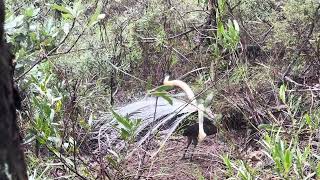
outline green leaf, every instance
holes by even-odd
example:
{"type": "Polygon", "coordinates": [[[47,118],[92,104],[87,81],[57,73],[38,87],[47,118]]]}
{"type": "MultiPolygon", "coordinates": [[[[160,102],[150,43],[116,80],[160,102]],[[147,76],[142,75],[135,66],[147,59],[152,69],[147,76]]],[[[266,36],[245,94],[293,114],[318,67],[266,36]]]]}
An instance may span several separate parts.
{"type": "Polygon", "coordinates": [[[127,140],[130,136],[130,133],[126,130],[124,129],[119,130],[121,131],[120,135],[121,133],[121,137],[123,140],[127,140]]]}
{"type": "Polygon", "coordinates": [[[319,179],[320,177],[320,160],[317,164],[316,175],[317,178],[315,179],[319,179]]]}
{"type": "Polygon", "coordinates": [[[94,14],[90,17],[89,26],[91,27],[93,26],[101,20],[105,18],[106,15],[105,14],[101,14],[102,8],[102,4],[103,3],[99,2],[96,9],[94,14]]]}
{"type": "Polygon", "coordinates": [[[225,10],[226,4],[225,0],[218,0],[218,7],[219,11],[223,17],[225,10]]]}
{"type": "Polygon", "coordinates": [[[153,94],[156,96],[161,97],[167,101],[170,105],[173,105],[173,102],[170,96],[165,92],[157,92],[153,94]]]}
{"type": "Polygon", "coordinates": [[[107,160],[113,167],[116,167],[117,165],[116,161],[111,157],[109,156],[108,155],[107,160]]]}
{"type": "Polygon", "coordinates": [[[224,26],[222,22],[219,20],[217,24],[218,28],[217,31],[217,35],[220,40],[222,40],[224,36],[225,32],[224,26]]]}
{"type": "Polygon", "coordinates": [[[71,14],[71,13],[70,9],[67,8],[61,5],[54,4],[52,5],[51,6],[51,7],[53,10],[57,10],[63,13],[67,14],[71,14]]]}
{"type": "Polygon", "coordinates": [[[167,91],[173,88],[171,87],[173,86],[170,86],[162,85],[158,87],[153,90],[154,91],[167,91]]]}
{"type": "Polygon", "coordinates": [[[224,155],[222,158],[225,165],[226,165],[228,172],[228,176],[232,176],[233,175],[233,171],[231,162],[228,156],[229,155],[224,155]]]}
{"type": "Polygon", "coordinates": [[[116,118],[117,122],[124,126],[125,128],[130,129],[132,127],[129,122],[130,120],[127,119],[121,116],[111,109],[111,111],[114,117],[116,118]]]}
{"type": "Polygon", "coordinates": [[[100,2],[98,6],[96,9],[94,14],[90,17],[89,26],[92,26],[99,21],[96,20],[98,19],[98,15],[99,15],[101,11],[101,7],[100,2]]]}
{"type": "Polygon", "coordinates": [[[308,126],[311,126],[311,116],[310,118],[309,114],[305,114],[304,117],[305,121],[308,126]]]}
{"type": "Polygon", "coordinates": [[[279,96],[282,102],[285,103],[286,103],[286,95],[285,92],[286,94],[286,89],[287,89],[285,85],[283,83],[280,87],[279,92],[279,96]]]}
{"type": "Polygon", "coordinates": [[[283,170],[281,163],[281,161],[279,157],[273,157],[273,159],[276,165],[277,169],[279,172],[279,173],[282,172],[282,168],[283,170]]]}
{"type": "Polygon", "coordinates": [[[70,14],[62,14],[62,17],[65,19],[74,19],[74,16],[70,14]]]}
{"type": "Polygon", "coordinates": [[[267,124],[261,124],[257,127],[260,129],[264,129],[268,131],[275,132],[284,132],[284,130],[281,130],[281,127],[276,127],[275,125],[267,124]]]}
{"type": "Polygon", "coordinates": [[[257,127],[260,129],[271,130],[273,129],[273,125],[269,124],[261,124],[257,127]]]}
{"type": "Polygon", "coordinates": [[[306,160],[309,156],[311,152],[311,148],[309,144],[307,147],[306,146],[303,154],[303,159],[306,160]]]}
{"type": "Polygon", "coordinates": [[[285,151],[284,158],[283,166],[284,165],[285,172],[287,175],[290,171],[292,164],[292,156],[293,156],[291,151],[288,149],[285,151]]]}
{"type": "Polygon", "coordinates": [[[40,8],[35,9],[30,7],[26,8],[26,10],[24,11],[24,15],[28,17],[32,17],[37,15],[39,13],[40,9],[40,8]]]}
{"type": "Polygon", "coordinates": [[[91,25],[93,25],[105,18],[107,16],[104,14],[99,14],[96,19],[95,23],[93,24],[91,25]]]}

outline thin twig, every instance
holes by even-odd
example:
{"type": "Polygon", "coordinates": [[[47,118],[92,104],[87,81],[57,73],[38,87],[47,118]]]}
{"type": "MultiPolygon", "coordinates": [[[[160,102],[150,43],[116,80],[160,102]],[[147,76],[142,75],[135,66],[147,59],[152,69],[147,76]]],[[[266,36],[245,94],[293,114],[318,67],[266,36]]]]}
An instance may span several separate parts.
{"type": "Polygon", "coordinates": [[[67,164],[66,160],[57,154],[56,151],[55,151],[50,147],[46,144],[45,147],[58,158],[59,158],[62,163],[71,171],[75,174],[81,179],[83,180],[87,180],[88,179],[83,176],[69,165],[67,164]]]}

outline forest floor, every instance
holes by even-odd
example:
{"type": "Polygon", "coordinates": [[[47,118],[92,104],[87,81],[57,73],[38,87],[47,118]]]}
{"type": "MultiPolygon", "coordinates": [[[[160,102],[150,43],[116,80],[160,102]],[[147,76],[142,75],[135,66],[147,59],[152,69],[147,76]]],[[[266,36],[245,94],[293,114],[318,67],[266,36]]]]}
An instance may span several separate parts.
{"type": "MultiPolygon", "coordinates": [[[[231,131],[229,134],[228,140],[224,138],[220,134],[209,136],[194,149],[194,147],[190,145],[186,158],[182,158],[186,147],[186,138],[179,136],[173,136],[169,139],[164,148],[153,158],[149,158],[149,155],[158,150],[159,145],[155,140],[150,143],[148,152],[147,150],[146,155],[143,161],[144,151],[137,152],[132,156],[126,160],[125,169],[127,169],[127,178],[140,176],[143,179],[216,179],[227,178],[227,172],[223,161],[222,156],[228,154],[230,158],[240,156],[243,158],[249,159],[253,166],[263,166],[264,153],[259,150],[255,150],[250,147],[241,152],[246,145],[246,139],[245,132],[231,131]],[[193,153],[193,160],[189,158],[191,153],[193,153]]],[[[272,177],[265,177],[269,179],[272,177]]]]}

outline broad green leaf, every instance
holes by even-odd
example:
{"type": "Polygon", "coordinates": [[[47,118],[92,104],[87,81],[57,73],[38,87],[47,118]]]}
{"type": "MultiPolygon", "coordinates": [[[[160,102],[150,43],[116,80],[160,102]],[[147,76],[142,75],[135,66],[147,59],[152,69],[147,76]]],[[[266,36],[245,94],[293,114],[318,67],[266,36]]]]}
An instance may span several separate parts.
{"type": "Polygon", "coordinates": [[[131,120],[128,120],[125,118],[121,116],[111,109],[111,111],[113,115],[116,119],[118,122],[119,123],[125,127],[125,128],[130,129],[132,127],[129,122],[131,120]]]}
{"type": "Polygon", "coordinates": [[[173,105],[173,102],[171,98],[168,94],[169,93],[163,92],[156,92],[152,94],[159,97],[161,97],[167,101],[170,105],[173,105]]]}

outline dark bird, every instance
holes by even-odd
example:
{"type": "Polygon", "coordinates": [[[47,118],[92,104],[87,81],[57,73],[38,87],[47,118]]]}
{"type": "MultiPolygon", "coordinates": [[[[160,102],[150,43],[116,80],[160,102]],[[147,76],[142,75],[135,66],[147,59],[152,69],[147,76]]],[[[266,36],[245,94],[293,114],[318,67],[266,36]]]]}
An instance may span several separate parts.
{"type": "MultiPolygon", "coordinates": [[[[210,110],[209,109],[204,107],[205,106],[201,103],[197,103],[195,96],[192,90],[189,85],[188,85],[184,82],[180,80],[169,80],[169,76],[166,76],[164,80],[163,84],[167,86],[175,86],[179,87],[186,93],[188,98],[195,107],[197,107],[198,111],[198,123],[192,125],[187,127],[183,134],[183,135],[188,137],[188,144],[183,156],[183,158],[184,158],[189,146],[192,142],[194,143],[194,147],[196,147],[198,143],[199,142],[203,141],[206,136],[209,135],[215,134],[217,131],[217,129],[212,122],[204,116],[204,112],[208,113],[210,110]]],[[[192,154],[191,156],[190,160],[191,158],[192,160],[192,154]]]]}

